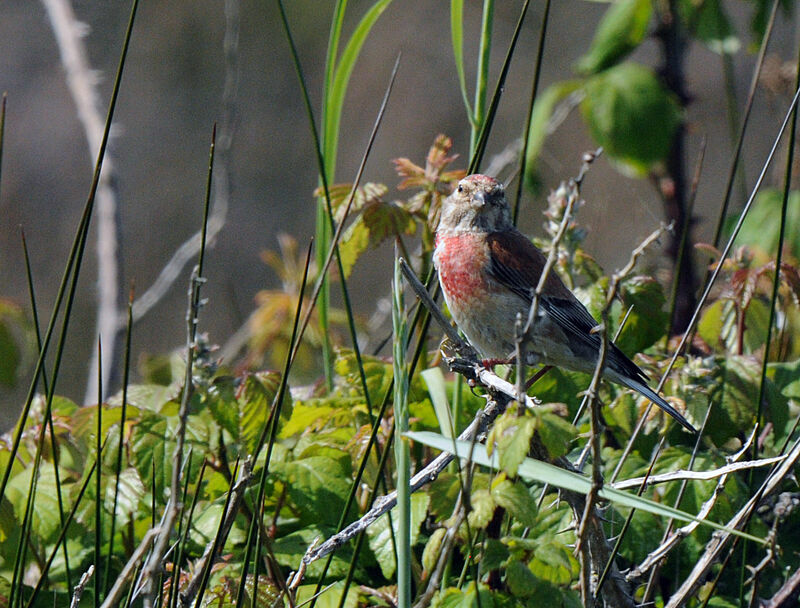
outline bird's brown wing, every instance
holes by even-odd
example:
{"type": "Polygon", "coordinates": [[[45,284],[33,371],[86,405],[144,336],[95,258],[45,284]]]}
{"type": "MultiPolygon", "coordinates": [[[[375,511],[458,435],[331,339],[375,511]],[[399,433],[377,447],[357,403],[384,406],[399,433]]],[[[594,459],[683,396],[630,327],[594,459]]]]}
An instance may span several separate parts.
{"type": "MultiPolygon", "coordinates": [[[[490,274],[530,304],[546,262],[546,256],[519,231],[490,233],[488,241],[491,257],[490,274]]],[[[597,358],[600,347],[600,336],[592,331],[599,324],[564,284],[555,272],[550,271],[540,298],[540,306],[561,329],[569,340],[569,347],[577,358],[590,361],[597,358]]],[[[622,375],[646,381],[646,374],[612,343],[607,356],[607,364],[622,375]]]]}
{"type": "MultiPolygon", "coordinates": [[[[530,305],[546,263],[546,257],[523,235],[517,231],[506,231],[489,234],[488,245],[491,256],[490,275],[509,289],[530,305]]],[[[600,347],[600,336],[592,331],[597,325],[597,321],[562,282],[554,271],[548,275],[540,300],[541,309],[562,331],[568,342],[568,346],[578,360],[591,363],[597,360],[600,347]]],[[[617,347],[610,342],[606,360],[606,373],[613,381],[618,382],[642,394],[667,412],[688,430],[696,432],[693,426],[673,407],[648,386],[646,374],[617,347]]]]}

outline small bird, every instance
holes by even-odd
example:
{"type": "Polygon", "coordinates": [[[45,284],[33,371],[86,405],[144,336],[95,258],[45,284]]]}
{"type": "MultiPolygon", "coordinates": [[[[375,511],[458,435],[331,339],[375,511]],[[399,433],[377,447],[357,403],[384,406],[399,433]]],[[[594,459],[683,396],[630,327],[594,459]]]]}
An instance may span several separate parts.
{"type": "MultiPolygon", "coordinates": [[[[519,312],[526,319],[547,258],[514,226],[502,184],[492,177],[475,174],[463,178],[443,204],[435,239],[434,263],[448,308],[457,325],[481,355],[495,361],[510,361],[515,351],[515,322],[519,312]]],[[[527,348],[526,363],[532,365],[539,363],[593,374],[599,357],[600,337],[593,331],[599,324],[554,272],[550,272],[544,284],[527,348]]],[[[646,374],[611,342],[607,351],[604,377],[638,392],[663,409],[688,430],[696,432],[693,426],[666,401],[648,386],[646,374]]]]}

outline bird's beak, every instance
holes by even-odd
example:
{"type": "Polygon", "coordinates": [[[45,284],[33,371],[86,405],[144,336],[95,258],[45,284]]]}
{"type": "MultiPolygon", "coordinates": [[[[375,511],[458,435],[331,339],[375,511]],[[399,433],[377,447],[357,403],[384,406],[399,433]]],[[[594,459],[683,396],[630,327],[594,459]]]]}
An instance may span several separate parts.
{"type": "Polygon", "coordinates": [[[473,201],[475,202],[475,206],[479,208],[485,206],[487,201],[486,200],[486,193],[482,191],[478,191],[473,194],[473,201]]]}

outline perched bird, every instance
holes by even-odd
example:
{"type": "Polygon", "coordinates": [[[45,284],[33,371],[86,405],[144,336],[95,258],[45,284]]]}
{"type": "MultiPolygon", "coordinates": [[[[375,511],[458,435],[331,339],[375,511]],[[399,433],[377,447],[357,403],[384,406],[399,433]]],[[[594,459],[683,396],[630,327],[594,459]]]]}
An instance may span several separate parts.
{"type": "MultiPolygon", "coordinates": [[[[492,177],[476,174],[462,179],[452,194],[444,201],[435,239],[434,263],[448,308],[458,326],[481,355],[491,360],[510,360],[515,351],[515,321],[519,312],[525,321],[547,257],[514,227],[502,184],[492,177]]],[[[566,286],[555,272],[550,272],[545,282],[527,348],[526,364],[542,363],[580,372],[593,373],[596,367],[601,339],[593,330],[599,324],[566,286]]],[[[686,428],[696,432],[693,426],[665,400],[649,387],[645,373],[611,342],[607,351],[604,377],[638,392],[667,412],[686,428]]]]}

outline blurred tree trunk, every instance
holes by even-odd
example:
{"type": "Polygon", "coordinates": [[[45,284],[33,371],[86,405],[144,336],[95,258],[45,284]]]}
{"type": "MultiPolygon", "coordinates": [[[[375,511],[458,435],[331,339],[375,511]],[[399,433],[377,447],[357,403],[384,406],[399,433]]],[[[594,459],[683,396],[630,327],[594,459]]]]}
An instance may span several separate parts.
{"type": "MultiPolygon", "coordinates": [[[[691,234],[693,219],[687,216],[692,212],[688,207],[690,196],[685,167],[685,144],[686,132],[683,125],[677,130],[666,166],[666,173],[661,179],[659,188],[664,201],[667,222],[673,220],[675,228],[667,250],[673,264],[673,271],[678,280],[674,313],[671,322],[671,333],[684,333],[697,303],[698,279],[692,258],[693,240],[691,234]],[[684,240],[685,231],[685,253],[681,256],[681,244],[684,240]]],[[[683,107],[688,106],[689,98],[685,88],[684,62],[686,57],[686,36],[678,15],[677,0],[670,0],[664,3],[657,3],[658,26],[655,34],[661,45],[663,56],[663,64],[659,72],[666,85],[676,96],[683,107]]]]}

